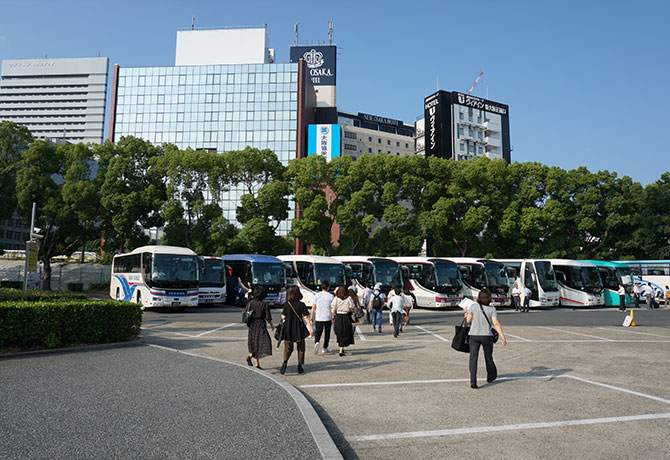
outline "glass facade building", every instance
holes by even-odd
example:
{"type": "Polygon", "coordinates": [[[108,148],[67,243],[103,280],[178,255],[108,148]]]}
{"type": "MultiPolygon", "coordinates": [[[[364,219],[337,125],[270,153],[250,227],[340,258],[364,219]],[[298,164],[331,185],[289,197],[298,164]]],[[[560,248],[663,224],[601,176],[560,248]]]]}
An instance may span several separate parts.
{"type": "MultiPolygon", "coordinates": [[[[115,96],[109,138],[116,142],[123,136],[131,135],[158,144],[166,142],[174,144],[181,149],[189,148],[220,153],[233,150],[241,150],[248,146],[272,150],[284,165],[298,155],[299,83],[299,63],[279,63],[275,64],[256,64],[115,68],[115,96]]],[[[235,214],[239,199],[245,190],[234,188],[223,197],[222,207],[226,218],[236,224],[235,214]]],[[[278,232],[285,235],[290,229],[290,221],[280,223],[278,232]]]]}

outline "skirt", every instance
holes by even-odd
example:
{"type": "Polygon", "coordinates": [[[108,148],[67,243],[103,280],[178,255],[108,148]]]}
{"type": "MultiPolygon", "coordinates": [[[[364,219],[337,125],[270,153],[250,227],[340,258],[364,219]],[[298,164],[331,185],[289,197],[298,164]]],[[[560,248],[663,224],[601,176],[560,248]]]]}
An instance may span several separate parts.
{"type": "Polygon", "coordinates": [[[346,347],[354,344],[354,334],[351,321],[349,314],[337,314],[335,318],[335,333],[337,338],[337,342],[339,347],[346,347]]]}
{"type": "Polygon", "coordinates": [[[289,342],[299,342],[303,340],[309,336],[309,332],[303,320],[296,318],[293,314],[289,315],[284,323],[282,335],[282,340],[289,342]]]}
{"type": "Polygon", "coordinates": [[[248,350],[252,357],[259,359],[272,355],[272,344],[270,336],[267,330],[265,319],[254,319],[251,324],[248,330],[248,350]]]}

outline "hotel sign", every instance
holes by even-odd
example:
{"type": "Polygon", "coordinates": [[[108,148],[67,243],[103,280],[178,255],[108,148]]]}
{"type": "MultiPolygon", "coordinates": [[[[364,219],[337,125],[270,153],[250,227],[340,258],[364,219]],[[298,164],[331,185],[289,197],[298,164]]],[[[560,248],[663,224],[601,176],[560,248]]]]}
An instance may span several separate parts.
{"type": "Polygon", "coordinates": [[[292,46],[290,49],[290,62],[297,62],[301,59],[305,61],[307,66],[307,71],[314,86],[336,86],[336,45],[323,45],[321,46],[292,46]]]}

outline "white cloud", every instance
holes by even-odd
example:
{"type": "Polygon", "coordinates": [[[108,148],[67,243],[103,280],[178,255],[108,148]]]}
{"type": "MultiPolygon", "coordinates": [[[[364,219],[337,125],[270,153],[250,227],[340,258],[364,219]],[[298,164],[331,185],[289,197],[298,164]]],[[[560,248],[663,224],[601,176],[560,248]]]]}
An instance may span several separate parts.
{"type": "Polygon", "coordinates": [[[7,37],[5,36],[0,35],[0,41],[7,41],[7,37]]]}

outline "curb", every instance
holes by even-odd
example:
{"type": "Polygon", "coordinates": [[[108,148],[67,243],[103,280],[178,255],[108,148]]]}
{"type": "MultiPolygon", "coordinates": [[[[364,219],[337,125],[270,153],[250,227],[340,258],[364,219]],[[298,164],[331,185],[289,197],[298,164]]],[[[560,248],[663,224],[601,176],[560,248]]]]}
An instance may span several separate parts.
{"type": "Polygon", "coordinates": [[[143,344],[139,338],[130,341],[88,345],[59,348],[34,350],[15,352],[0,354],[0,360],[5,359],[17,358],[35,356],[56,354],[84,352],[127,347],[143,346],[143,344]]]}
{"type": "Polygon", "coordinates": [[[151,344],[145,344],[147,346],[200,358],[237,366],[247,371],[251,371],[259,374],[271,380],[280,386],[292,397],[302,414],[323,459],[328,460],[342,460],[343,457],[334,442],[314,408],[303,394],[296,388],[284,380],[274,375],[267,372],[222,359],[197,354],[159,345],[151,344]]]}

